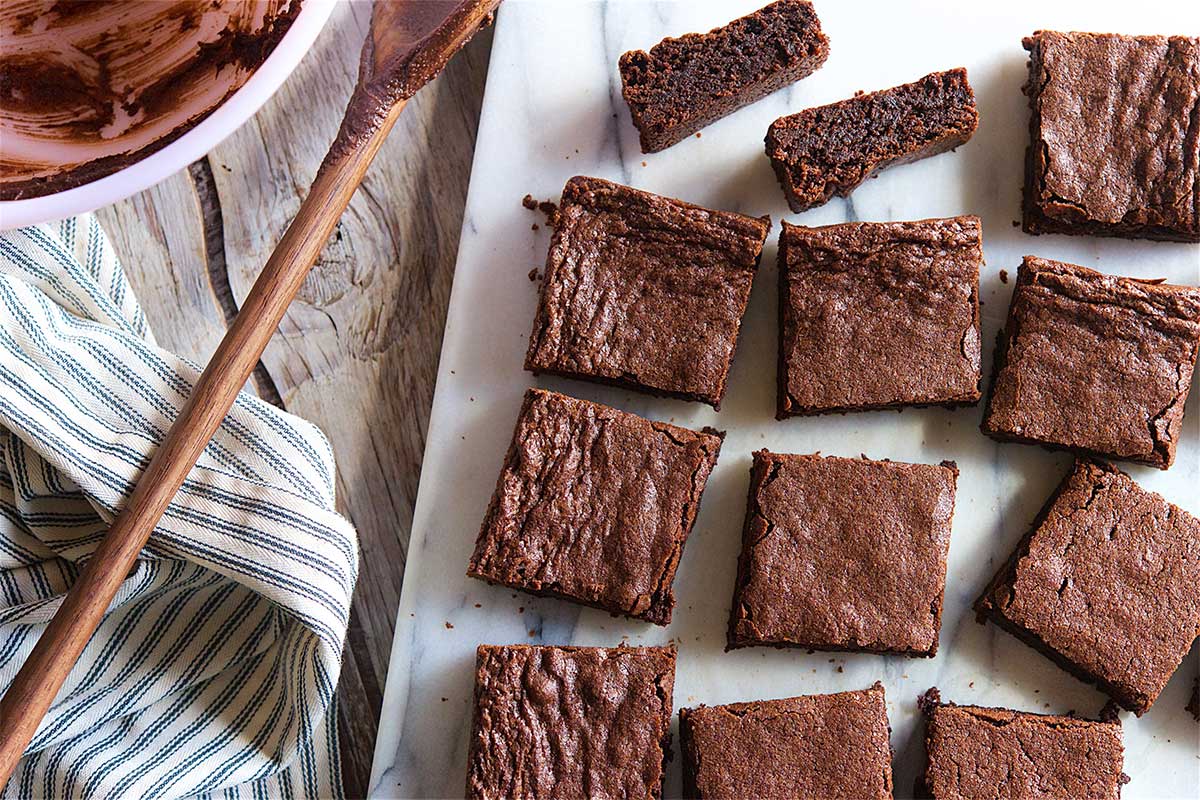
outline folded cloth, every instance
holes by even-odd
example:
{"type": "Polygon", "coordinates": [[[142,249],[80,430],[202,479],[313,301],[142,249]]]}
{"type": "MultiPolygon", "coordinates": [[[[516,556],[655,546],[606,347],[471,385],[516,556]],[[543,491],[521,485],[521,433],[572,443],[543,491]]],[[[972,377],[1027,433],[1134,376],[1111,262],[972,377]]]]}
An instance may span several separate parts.
{"type": "MultiPolygon", "coordinates": [[[[328,441],[310,424],[243,393],[154,533],[0,797],[158,798],[187,796],[320,798],[342,796],[334,699],[358,564],[355,530],[334,509],[334,463],[328,441]]],[[[0,688],[6,689],[125,500],[200,374],[196,366],[157,347],[111,247],[94,217],[85,216],[0,234],[0,688]]]]}

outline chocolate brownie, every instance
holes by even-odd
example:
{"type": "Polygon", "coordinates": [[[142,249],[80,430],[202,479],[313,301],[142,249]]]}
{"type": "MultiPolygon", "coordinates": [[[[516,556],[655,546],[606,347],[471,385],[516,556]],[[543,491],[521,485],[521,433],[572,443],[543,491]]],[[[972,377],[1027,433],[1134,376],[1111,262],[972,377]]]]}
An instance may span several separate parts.
{"type": "Polygon", "coordinates": [[[976,130],[978,119],[974,96],[964,68],[930,74],[915,82],[821,106],[778,119],[770,125],[766,137],[766,151],[792,210],[798,212],[823,204],[835,195],[846,196],[876,171],[895,164],[908,163],[951,150],[968,141],[976,130]]]}
{"type": "Polygon", "coordinates": [[[1026,256],[1019,270],[1005,329],[999,337],[993,382],[982,431],[996,439],[1031,443],[1109,458],[1129,460],[1165,469],[1173,462],[1200,340],[1200,289],[1104,275],[1081,266],[1026,256]]]}
{"type": "Polygon", "coordinates": [[[754,453],[748,504],[728,638],[728,648],[756,645],[792,646],[821,650],[862,651],[932,657],[937,652],[957,475],[953,462],[929,465],[805,455],[783,455],[762,451],[754,453]]]}
{"type": "Polygon", "coordinates": [[[613,798],[661,798],[665,762],[670,756],[670,724],[676,655],[675,647],[619,647],[615,648],[481,645],[477,652],[473,726],[470,743],[466,797],[471,799],[604,797],[613,798]]]}
{"type": "Polygon", "coordinates": [[[911,222],[856,222],[813,228],[784,224],[779,246],[780,322],[777,417],[931,404],[952,406],[976,403],[980,397],[979,269],[982,259],[979,218],[967,216],[911,222]]]}
{"type": "Polygon", "coordinates": [[[1024,202],[1024,230],[1029,233],[1061,233],[1200,242],[1200,38],[1179,36],[1138,36],[1040,31],[1022,42],[1030,54],[1028,82],[1024,89],[1031,102],[1030,145],[1027,151],[1024,202]]]}
{"type": "Polygon", "coordinates": [[[1127,778],[1122,772],[1123,760],[1122,728],[1119,721],[1096,721],[1067,716],[1041,715],[1010,710],[942,703],[937,689],[931,689],[917,701],[926,718],[926,769],[923,781],[926,796],[939,800],[999,800],[1006,798],[1057,800],[1064,798],[1117,799],[1127,778]]]}
{"type": "Polygon", "coordinates": [[[726,388],[726,378],[770,220],[703,208],[595,178],[575,177],[566,184],[546,263],[544,280],[525,363],[526,370],[617,385],[649,393],[705,402],[718,409],[726,388]]]}
{"type": "Polygon", "coordinates": [[[640,136],[642,152],[659,152],[715,121],[811,74],[826,61],[830,46],[809,0],[779,0],[763,8],[704,34],[692,34],[662,40],[649,51],[635,50],[622,54],[619,64],[623,87],[622,92],[640,136]]]}
{"type": "Polygon", "coordinates": [[[674,608],[673,579],[686,540],[692,528],[705,484],[719,454],[722,433],[696,432],[552,392],[532,388],[527,392],[506,459],[468,567],[469,576],[539,595],[559,597],[665,626],[674,608]]]}
{"type": "Polygon", "coordinates": [[[998,572],[975,605],[980,622],[988,619],[1039,651],[1082,680],[1094,683],[1123,707],[1140,716],[1150,707],[1188,652],[1200,630],[1200,521],[1156,494],[1141,489],[1128,476],[1105,463],[1080,459],[1047,503],[1008,562],[998,572]]]}
{"type": "Polygon", "coordinates": [[[862,800],[893,797],[889,728],[883,686],[877,682],[867,690],[685,709],[680,710],[680,731],[683,754],[684,796],[698,800],[723,800],[727,798],[805,798],[862,800]]]}

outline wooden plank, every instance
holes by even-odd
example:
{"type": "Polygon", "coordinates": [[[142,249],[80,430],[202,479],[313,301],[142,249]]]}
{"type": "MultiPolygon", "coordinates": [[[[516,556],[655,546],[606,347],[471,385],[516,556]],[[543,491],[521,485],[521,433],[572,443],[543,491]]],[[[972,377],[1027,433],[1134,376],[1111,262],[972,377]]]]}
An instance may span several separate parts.
{"type": "MultiPolygon", "coordinates": [[[[491,40],[487,31],[472,42],[443,75],[411,101],[265,357],[255,381],[259,394],[320,425],[331,439],[338,461],[339,506],[357,526],[363,554],[338,695],[346,793],[351,797],[365,796],[407,546],[491,40]]],[[[357,56],[369,13],[369,3],[340,3],[327,28],[295,74],[257,116],[203,160],[152,189],[99,212],[162,345],[201,363],[207,361],[241,300],[295,212],[335,131],[357,70],[357,56]]]]}
{"type": "MultiPolygon", "coordinates": [[[[454,60],[445,74],[410,102],[262,361],[286,408],[320,425],[331,440],[338,462],[338,503],[357,528],[363,550],[344,673],[339,690],[347,794],[365,795],[388,659],[461,220],[491,38],[485,34],[454,60]]],[[[357,71],[357,54],[369,17],[369,4],[341,4],[316,47],[267,108],[208,156],[223,221],[224,254],[233,297],[240,302],[295,212],[337,128],[357,71]]]]}
{"type": "Polygon", "coordinates": [[[226,320],[208,275],[205,246],[205,229],[200,200],[188,172],[183,170],[154,187],[116,204],[99,210],[97,217],[113,244],[159,344],[176,353],[199,363],[205,363],[224,333],[226,320]]]}

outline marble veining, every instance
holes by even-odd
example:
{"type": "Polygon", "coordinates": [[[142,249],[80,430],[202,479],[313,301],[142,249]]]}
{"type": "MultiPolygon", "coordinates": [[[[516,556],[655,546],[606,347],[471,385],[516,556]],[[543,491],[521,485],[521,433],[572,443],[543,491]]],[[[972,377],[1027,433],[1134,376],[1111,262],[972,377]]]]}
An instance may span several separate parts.
{"type": "MultiPolygon", "coordinates": [[[[863,688],[879,678],[887,686],[897,797],[909,797],[923,757],[923,728],[914,706],[917,694],[936,684],[948,700],[1048,712],[1098,713],[1106,698],[992,625],[976,625],[970,605],[1070,466],[1070,456],[1027,446],[995,443],[978,433],[982,406],[953,411],[926,409],[774,420],[776,310],[775,248],[780,218],[807,224],[978,214],[983,220],[986,265],[981,282],[985,375],[1022,254],[1036,254],[1120,274],[1194,285],[1200,282],[1200,249],[1194,245],[1024,234],[1012,224],[1018,218],[1028,111],[1020,90],[1027,70],[1021,38],[1040,28],[1197,35],[1176,3],[1116,4],[1019,0],[990,4],[815,0],[832,52],[822,70],[659,154],[643,155],[621,98],[616,63],[621,51],[651,45],[665,35],[712,28],[765,1],[621,2],[506,0],[498,20],[374,764],[373,797],[462,797],[476,645],[480,643],[679,644],[675,707],[863,688]],[[752,294],[722,410],[564,380],[540,379],[537,384],[687,427],[713,426],[729,432],[677,574],[675,620],[667,630],[469,580],[463,575],[526,387],[536,382],[521,369],[538,289],[526,274],[543,264],[550,234],[541,216],[520,206],[523,195],[555,200],[567,178],[577,174],[600,176],[716,208],[771,215],[775,223],[752,294]],[[933,462],[954,458],[960,469],[939,655],[933,660],[754,648],[723,653],[753,449],[933,462]],[[845,198],[798,215],[790,214],[762,150],[766,127],[779,115],[966,65],[977,95],[982,124],[973,140],[955,152],[884,172],[845,198]]],[[[1196,647],[1146,717],[1123,714],[1128,799],[1196,797],[1200,791],[1200,726],[1183,710],[1200,658],[1196,647]]],[[[1168,472],[1122,464],[1140,484],[1200,514],[1200,390],[1193,385],[1176,465],[1168,472]]],[[[668,779],[667,798],[680,796],[678,752],[668,779]]]]}

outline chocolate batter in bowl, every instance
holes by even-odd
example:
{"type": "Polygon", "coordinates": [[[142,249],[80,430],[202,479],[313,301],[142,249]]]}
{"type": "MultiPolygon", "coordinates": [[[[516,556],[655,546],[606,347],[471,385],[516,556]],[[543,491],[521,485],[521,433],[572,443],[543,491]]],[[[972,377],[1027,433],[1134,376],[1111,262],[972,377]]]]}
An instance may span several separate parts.
{"type": "MultiPolygon", "coordinates": [[[[258,88],[256,102],[206,141],[209,148],[253,113],[298,62],[332,9],[331,0],[8,0],[0,5],[0,202],[42,197],[88,184],[137,163],[184,136],[233,97],[278,50],[290,50],[273,86],[258,88]]],[[[153,181],[128,184],[107,203],[150,185],[153,181]]],[[[83,209],[60,209],[58,216],[83,209]]]]}

